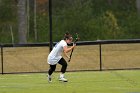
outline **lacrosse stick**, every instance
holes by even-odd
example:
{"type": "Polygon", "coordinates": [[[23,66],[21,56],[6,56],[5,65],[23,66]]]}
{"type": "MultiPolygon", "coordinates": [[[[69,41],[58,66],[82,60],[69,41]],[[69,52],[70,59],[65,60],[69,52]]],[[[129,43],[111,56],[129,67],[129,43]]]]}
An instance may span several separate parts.
{"type": "MultiPolygon", "coordinates": [[[[71,52],[70,57],[68,61],[69,63],[71,61],[72,53],[73,55],[74,47],[71,52]]],[[[76,35],[77,36],[76,39],[73,44],[77,44],[76,43],[79,39],[77,32],[76,35]]]]}

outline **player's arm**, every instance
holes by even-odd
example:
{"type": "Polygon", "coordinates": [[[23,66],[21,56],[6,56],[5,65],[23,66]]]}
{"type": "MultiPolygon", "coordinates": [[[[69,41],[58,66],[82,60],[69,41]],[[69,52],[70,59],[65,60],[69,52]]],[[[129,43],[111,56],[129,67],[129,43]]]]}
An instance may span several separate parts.
{"type": "Polygon", "coordinates": [[[65,51],[64,54],[69,60],[70,58],[70,57],[65,51]]]}
{"type": "Polygon", "coordinates": [[[74,44],[73,46],[69,48],[66,46],[63,47],[64,52],[65,56],[69,59],[70,58],[67,53],[71,51],[75,46],[74,44]]]}
{"type": "Polygon", "coordinates": [[[74,47],[75,46],[73,46],[69,48],[66,46],[63,47],[64,53],[64,54],[69,60],[70,57],[67,53],[71,51],[74,47]]]}
{"type": "Polygon", "coordinates": [[[74,45],[68,48],[69,47],[65,46],[63,47],[64,53],[67,53],[71,51],[75,46],[75,43],[74,45]]]}

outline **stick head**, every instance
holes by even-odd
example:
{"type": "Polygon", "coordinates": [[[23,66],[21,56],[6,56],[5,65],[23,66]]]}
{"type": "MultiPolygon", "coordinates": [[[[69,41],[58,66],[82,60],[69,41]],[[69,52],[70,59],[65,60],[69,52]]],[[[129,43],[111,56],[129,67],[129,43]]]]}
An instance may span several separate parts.
{"type": "Polygon", "coordinates": [[[75,43],[80,40],[78,33],[76,33],[76,39],[74,43],[75,43]]]}

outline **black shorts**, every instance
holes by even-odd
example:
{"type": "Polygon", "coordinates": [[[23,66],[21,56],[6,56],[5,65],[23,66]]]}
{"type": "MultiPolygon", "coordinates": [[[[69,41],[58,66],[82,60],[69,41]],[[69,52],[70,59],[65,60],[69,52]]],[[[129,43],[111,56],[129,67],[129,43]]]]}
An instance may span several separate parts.
{"type": "MultiPolygon", "coordinates": [[[[67,63],[64,58],[61,58],[58,63],[61,65],[62,65],[61,72],[64,73],[66,72],[67,67],[67,63]]],[[[55,72],[56,67],[56,63],[55,65],[50,65],[50,68],[48,72],[50,76],[53,72],[54,70],[55,72]]]]}

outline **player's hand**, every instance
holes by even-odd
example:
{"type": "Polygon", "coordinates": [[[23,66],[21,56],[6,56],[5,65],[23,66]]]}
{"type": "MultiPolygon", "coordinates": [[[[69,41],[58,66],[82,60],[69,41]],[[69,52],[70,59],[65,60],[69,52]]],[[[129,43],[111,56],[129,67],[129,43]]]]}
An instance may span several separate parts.
{"type": "Polygon", "coordinates": [[[73,49],[76,45],[76,43],[73,43],[73,49]]]}
{"type": "Polygon", "coordinates": [[[68,61],[70,59],[69,55],[68,57],[67,55],[68,61]]]}
{"type": "Polygon", "coordinates": [[[68,62],[70,62],[70,58],[69,57],[68,62]]]}
{"type": "Polygon", "coordinates": [[[76,46],[76,43],[73,43],[73,46],[76,46]]]}

